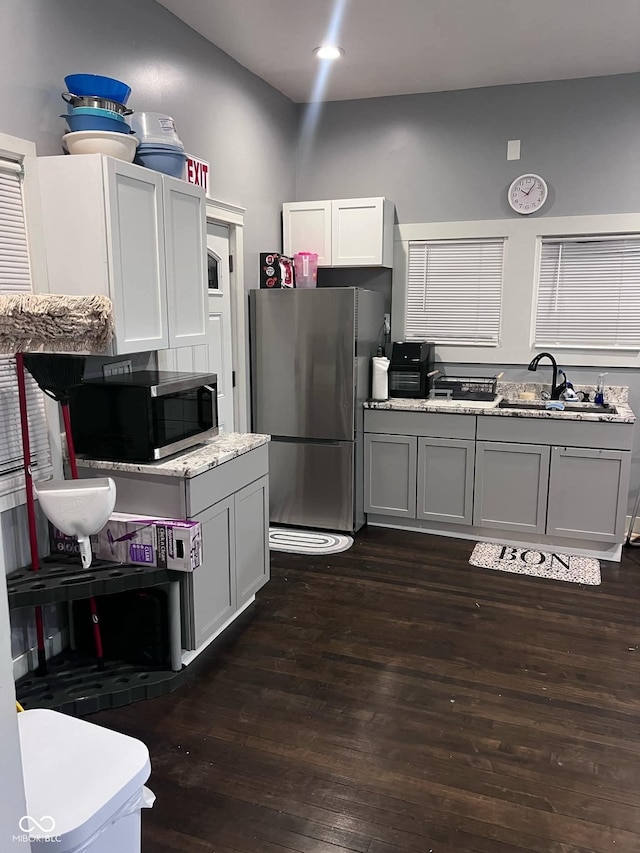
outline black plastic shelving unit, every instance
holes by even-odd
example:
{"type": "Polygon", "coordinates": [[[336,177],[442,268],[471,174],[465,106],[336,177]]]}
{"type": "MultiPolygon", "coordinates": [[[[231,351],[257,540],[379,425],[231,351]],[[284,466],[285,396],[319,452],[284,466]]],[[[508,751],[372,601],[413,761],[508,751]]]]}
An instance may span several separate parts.
{"type": "MultiPolygon", "coordinates": [[[[154,698],[177,689],[187,677],[186,669],[176,672],[169,669],[138,666],[120,661],[105,661],[105,669],[99,672],[95,660],[67,650],[48,661],[48,675],[40,676],[30,673],[16,682],[16,695],[25,709],[46,708],[80,716],[150,698],[154,698]]],[[[84,570],[75,556],[53,555],[42,560],[40,572],[35,573],[27,567],[13,572],[6,577],[10,610],[26,607],[44,606],[168,584],[180,579],[182,574],[163,569],[96,560],[90,568],[84,570]]]]}

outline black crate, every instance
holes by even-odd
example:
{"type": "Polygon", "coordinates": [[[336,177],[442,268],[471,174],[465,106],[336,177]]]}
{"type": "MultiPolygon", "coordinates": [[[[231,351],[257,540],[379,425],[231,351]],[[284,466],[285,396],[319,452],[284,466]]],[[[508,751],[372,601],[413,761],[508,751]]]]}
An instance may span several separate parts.
{"type": "Polygon", "coordinates": [[[434,379],[433,387],[439,397],[445,392],[450,391],[450,398],[456,400],[485,401],[491,401],[496,397],[497,377],[473,377],[441,376],[434,379]]]}

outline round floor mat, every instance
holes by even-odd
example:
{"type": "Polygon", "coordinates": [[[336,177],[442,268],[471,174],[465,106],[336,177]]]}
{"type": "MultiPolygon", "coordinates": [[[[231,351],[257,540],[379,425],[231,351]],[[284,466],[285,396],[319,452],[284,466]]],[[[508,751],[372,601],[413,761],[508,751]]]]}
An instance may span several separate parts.
{"type": "Polygon", "coordinates": [[[271,527],[269,531],[269,546],[271,550],[309,555],[320,555],[338,553],[349,549],[353,543],[353,538],[347,535],[330,533],[322,531],[301,530],[277,527],[271,527]]]}

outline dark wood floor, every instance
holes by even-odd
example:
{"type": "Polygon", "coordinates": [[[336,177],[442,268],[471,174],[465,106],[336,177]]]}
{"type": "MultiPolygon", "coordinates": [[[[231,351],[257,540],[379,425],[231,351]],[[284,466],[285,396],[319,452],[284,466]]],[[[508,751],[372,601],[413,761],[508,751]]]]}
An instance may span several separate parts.
{"type": "Polygon", "coordinates": [[[361,853],[467,853],[587,853],[632,853],[640,850],[640,550],[627,553],[621,565],[603,563],[603,586],[588,588],[469,567],[470,542],[371,528],[360,533],[352,550],[324,559],[272,553],[272,581],[258,597],[254,619],[225,648],[210,650],[187,685],[174,694],[90,718],[142,739],[152,751],[151,787],[158,796],[154,809],[144,815],[144,853],[258,853],[339,853],[352,850],[361,853]]]}

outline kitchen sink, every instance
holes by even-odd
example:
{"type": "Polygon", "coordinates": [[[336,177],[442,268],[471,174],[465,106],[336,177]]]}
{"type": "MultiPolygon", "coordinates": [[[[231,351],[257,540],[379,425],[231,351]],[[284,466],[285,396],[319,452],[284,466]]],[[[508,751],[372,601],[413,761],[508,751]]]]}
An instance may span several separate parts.
{"type": "MultiPolygon", "coordinates": [[[[569,412],[591,414],[589,413],[608,414],[616,414],[617,410],[614,406],[606,405],[597,405],[585,403],[565,403],[565,407],[563,411],[569,412]]],[[[547,407],[545,402],[535,402],[503,401],[498,404],[498,408],[539,411],[546,411],[547,407]]],[[[551,411],[560,411],[556,410],[551,409],[551,411]]]]}

